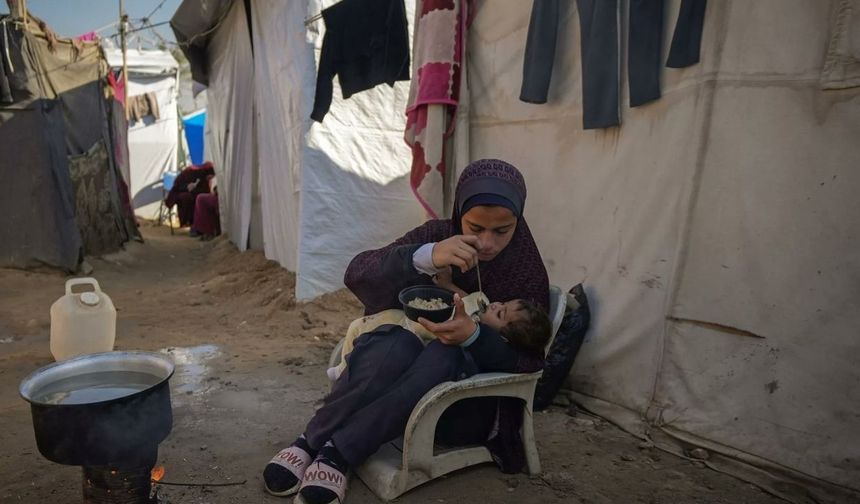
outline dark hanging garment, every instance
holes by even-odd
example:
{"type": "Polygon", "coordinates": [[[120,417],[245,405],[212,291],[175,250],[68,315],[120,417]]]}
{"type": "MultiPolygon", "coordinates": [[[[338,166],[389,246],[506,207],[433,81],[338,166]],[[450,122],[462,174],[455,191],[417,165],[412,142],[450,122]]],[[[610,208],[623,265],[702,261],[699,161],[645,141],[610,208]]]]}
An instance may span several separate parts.
{"type": "Polygon", "coordinates": [[[12,73],[11,62],[7,56],[9,40],[8,32],[9,28],[6,19],[0,20],[0,104],[10,104],[14,102],[11,92],[11,88],[8,77],[12,73]]]}
{"type": "Polygon", "coordinates": [[[396,81],[410,80],[408,27],[403,0],[344,0],[322,11],[322,16],[326,26],[326,31],[323,41],[317,80],[314,106],[311,116],[313,120],[321,122],[330,108],[333,91],[332,79],[337,75],[344,99],[349,98],[352,94],[372,88],[381,83],[386,83],[393,86],[396,81]]]}
{"type": "Polygon", "coordinates": [[[628,60],[628,77],[630,100],[630,106],[635,107],[657,99],[661,97],[660,80],[660,73],[662,66],[662,43],[664,8],[664,0],[631,0],[629,15],[628,60]]]}
{"type": "Polygon", "coordinates": [[[682,68],[693,65],[699,62],[701,41],[707,0],[682,0],[679,15],[675,28],[666,66],[672,68],[682,68]]]}
{"type": "Polygon", "coordinates": [[[558,29],[559,0],[534,0],[529,25],[523,64],[523,78],[520,97],[521,102],[540,104],[546,103],[554,63],[558,29]]]}
{"type": "Polygon", "coordinates": [[[619,35],[618,0],[577,0],[580,19],[583,87],[583,129],[605,128],[620,125],[619,108],[619,62],[618,41],[619,35]]]}

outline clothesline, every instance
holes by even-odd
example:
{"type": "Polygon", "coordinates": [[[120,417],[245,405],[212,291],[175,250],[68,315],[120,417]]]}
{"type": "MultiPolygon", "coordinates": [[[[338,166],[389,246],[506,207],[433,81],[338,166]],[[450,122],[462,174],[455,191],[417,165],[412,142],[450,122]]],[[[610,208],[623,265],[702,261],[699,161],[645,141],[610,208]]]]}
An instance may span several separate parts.
{"type": "Polygon", "coordinates": [[[308,18],[303,22],[306,27],[322,18],[322,13],[319,13],[315,15],[308,18]]]}

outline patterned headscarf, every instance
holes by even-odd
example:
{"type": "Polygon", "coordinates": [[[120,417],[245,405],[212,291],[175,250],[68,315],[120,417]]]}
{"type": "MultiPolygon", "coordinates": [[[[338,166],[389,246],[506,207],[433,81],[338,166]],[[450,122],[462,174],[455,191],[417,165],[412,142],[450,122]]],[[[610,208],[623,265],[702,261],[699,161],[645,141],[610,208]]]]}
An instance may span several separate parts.
{"type": "Polygon", "coordinates": [[[482,198],[486,201],[505,201],[501,205],[510,208],[517,218],[521,218],[527,193],[524,180],[517,168],[507,162],[496,159],[482,159],[469,164],[461,175],[457,185],[456,196],[452,218],[458,225],[463,213],[469,209],[463,207],[471,200],[482,198]]]}

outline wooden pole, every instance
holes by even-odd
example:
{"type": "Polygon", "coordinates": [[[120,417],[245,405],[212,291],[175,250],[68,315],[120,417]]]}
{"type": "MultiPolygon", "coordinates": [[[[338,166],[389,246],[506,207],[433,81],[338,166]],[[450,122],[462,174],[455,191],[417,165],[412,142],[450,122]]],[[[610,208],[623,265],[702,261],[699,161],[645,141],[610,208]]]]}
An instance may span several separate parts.
{"type": "Polygon", "coordinates": [[[125,115],[128,122],[129,118],[129,99],[128,78],[127,55],[127,43],[126,38],[128,17],[124,10],[124,0],[119,0],[120,30],[121,41],[123,82],[124,104],[125,115]]]}

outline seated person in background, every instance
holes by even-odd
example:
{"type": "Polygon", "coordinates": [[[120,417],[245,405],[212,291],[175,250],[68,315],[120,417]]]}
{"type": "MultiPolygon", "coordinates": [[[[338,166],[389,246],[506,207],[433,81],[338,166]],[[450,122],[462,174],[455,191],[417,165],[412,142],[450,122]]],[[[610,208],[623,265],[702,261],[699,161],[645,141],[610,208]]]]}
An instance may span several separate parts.
{"type": "Polygon", "coordinates": [[[191,235],[194,236],[199,235],[202,241],[208,241],[221,234],[217,186],[217,182],[214,175],[209,177],[207,183],[209,188],[209,192],[198,194],[196,198],[191,235]]]}
{"type": "Polygon", "coordinates": [[[209,192],[209,187],[206,182],[209,176],[214,176],[214,169],[212,163],[208,161],[200,165],[192,165],[182,170],[175,180],[173,185],[165,201],[165,205],[169,208],[176,204],[181,227],[192,226],[196,199],[198,194],[209,192]]]}

